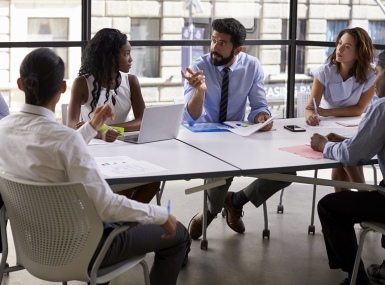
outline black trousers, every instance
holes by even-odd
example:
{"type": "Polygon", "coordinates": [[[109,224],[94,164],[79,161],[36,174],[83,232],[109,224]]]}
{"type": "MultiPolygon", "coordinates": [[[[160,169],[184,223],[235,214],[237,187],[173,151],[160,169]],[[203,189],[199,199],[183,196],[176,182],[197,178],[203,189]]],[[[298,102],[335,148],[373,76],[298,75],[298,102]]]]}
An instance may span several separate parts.
{"type": "MultiPolygon", "coordinates": [[[[190,239],[187,229],[180,223],[178,223],[175,236],[171,239],[165,240],[161,239],[161,235],[165,232],[161,226],[157,225],[141,225],[139,224],[120,234],[115,238],[101,264],[101,268],[116,264],[133,256],[151,252],[155,252],[155,259],[150,272],[150,281],[151,285],[171,285],[177,283],[177,278],[183,262],[187,247],[189,245],[190,239]]],[[[108,223],[104,224],[105,230],[98,248],[91,261],[90,266],[94,263],[96,257],[110,232],[120,224],[108,223]]]]}
{"type": "MultiPolygon", "coordinates": [[[[358,246],[354,228],[354,224],[366,221],[385,223],[385,196],[376,191],[370,192],[362,192],[344,191],[342,192],[329,194],[320,200],[318,204],[318,212],[322,227],[329,263],[330,269],[341,269],[346,272],[351,276],[353,269],[358,246]]],[[[361,260],[357,280],[357,284],[371,284],[366,274],[365,268],[361,260]]]]}

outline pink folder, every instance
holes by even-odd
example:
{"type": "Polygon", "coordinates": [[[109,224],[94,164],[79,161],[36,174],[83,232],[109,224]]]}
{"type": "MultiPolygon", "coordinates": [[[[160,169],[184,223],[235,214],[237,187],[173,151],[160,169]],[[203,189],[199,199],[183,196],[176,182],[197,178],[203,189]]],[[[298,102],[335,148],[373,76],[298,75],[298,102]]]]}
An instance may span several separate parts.
{"type": "Polygon", "coordinates": [[[281,150],[296,154],[301,156],[304,157],[312,159],[322,159],[323,157],[323,153],[321,152],[315,151],[309,146],[311,145],[297,145],[299,146],[295,146],[280,148],[280,150],[281,150]]]}

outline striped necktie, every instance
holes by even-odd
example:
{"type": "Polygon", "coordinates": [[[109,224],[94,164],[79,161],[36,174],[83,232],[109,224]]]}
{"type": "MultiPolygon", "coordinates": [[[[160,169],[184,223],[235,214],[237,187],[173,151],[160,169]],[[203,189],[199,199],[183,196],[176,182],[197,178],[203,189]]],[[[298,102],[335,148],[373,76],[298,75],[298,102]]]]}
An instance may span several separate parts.
{"type": "Polygon", "coordinates": [[[227,113],[228,99],[228,95],[229,77],[229,73],[228,73],[230,69],[227,67],[226,67],[223,69],[224,73],[222,84],[221,93],[221,98],[219,116],[219,122],[223,122],[226,121],[227,113]]]}

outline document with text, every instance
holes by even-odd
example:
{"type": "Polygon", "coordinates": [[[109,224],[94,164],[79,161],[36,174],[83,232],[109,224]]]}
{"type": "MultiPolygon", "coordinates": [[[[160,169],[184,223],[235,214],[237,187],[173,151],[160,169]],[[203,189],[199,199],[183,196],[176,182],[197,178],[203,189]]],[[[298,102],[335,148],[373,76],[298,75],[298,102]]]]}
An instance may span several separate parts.
{"type": "Polygon", "coordinates": [[[95,160],[102,174],[103,174],[109,177],[121,177],[142,174],[165,171],[166,169],[148,162],[146,161],[138,161],[131,158],[127,156],[117,156],[115,157],[95,157],[95,160]]]}

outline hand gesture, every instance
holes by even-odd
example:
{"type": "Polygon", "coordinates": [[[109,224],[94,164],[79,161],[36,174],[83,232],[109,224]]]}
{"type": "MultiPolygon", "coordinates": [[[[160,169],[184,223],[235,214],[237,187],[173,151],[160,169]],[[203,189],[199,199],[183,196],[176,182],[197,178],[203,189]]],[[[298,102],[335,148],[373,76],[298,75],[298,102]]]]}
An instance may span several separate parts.
{"type": "Polygon", "coordinates": [[[106,104],[102,106],[98,106],[95,108],[93,116],[89,123],[95,130],[99,130],[103,125],[106,121],[108,119],[114,120],[115,119],[113,110],[112,109],[108,104],[106,104]]]}
{"type": "Polygon", "coordinates": [[[198,91],[204,92],[207,88],[205,82],[205,76],[201,75],[203,74],[203,71],[194,72],[193,70],[187,67],[186,70],[187,71],[185,74],[182,70],[181,73],[182,77],[189,82],[188,83],[188,84],[198,91]]]}
{"type": "Polygon", "coordinates": [[[162,225],[161,225],[165,230],[166,232],[160,237],[163,239],[170,239],[174,237],[176,233],[176,229],[178,222],[174,216],[170,214],[169,213],[167,221],[162,225]]]}

